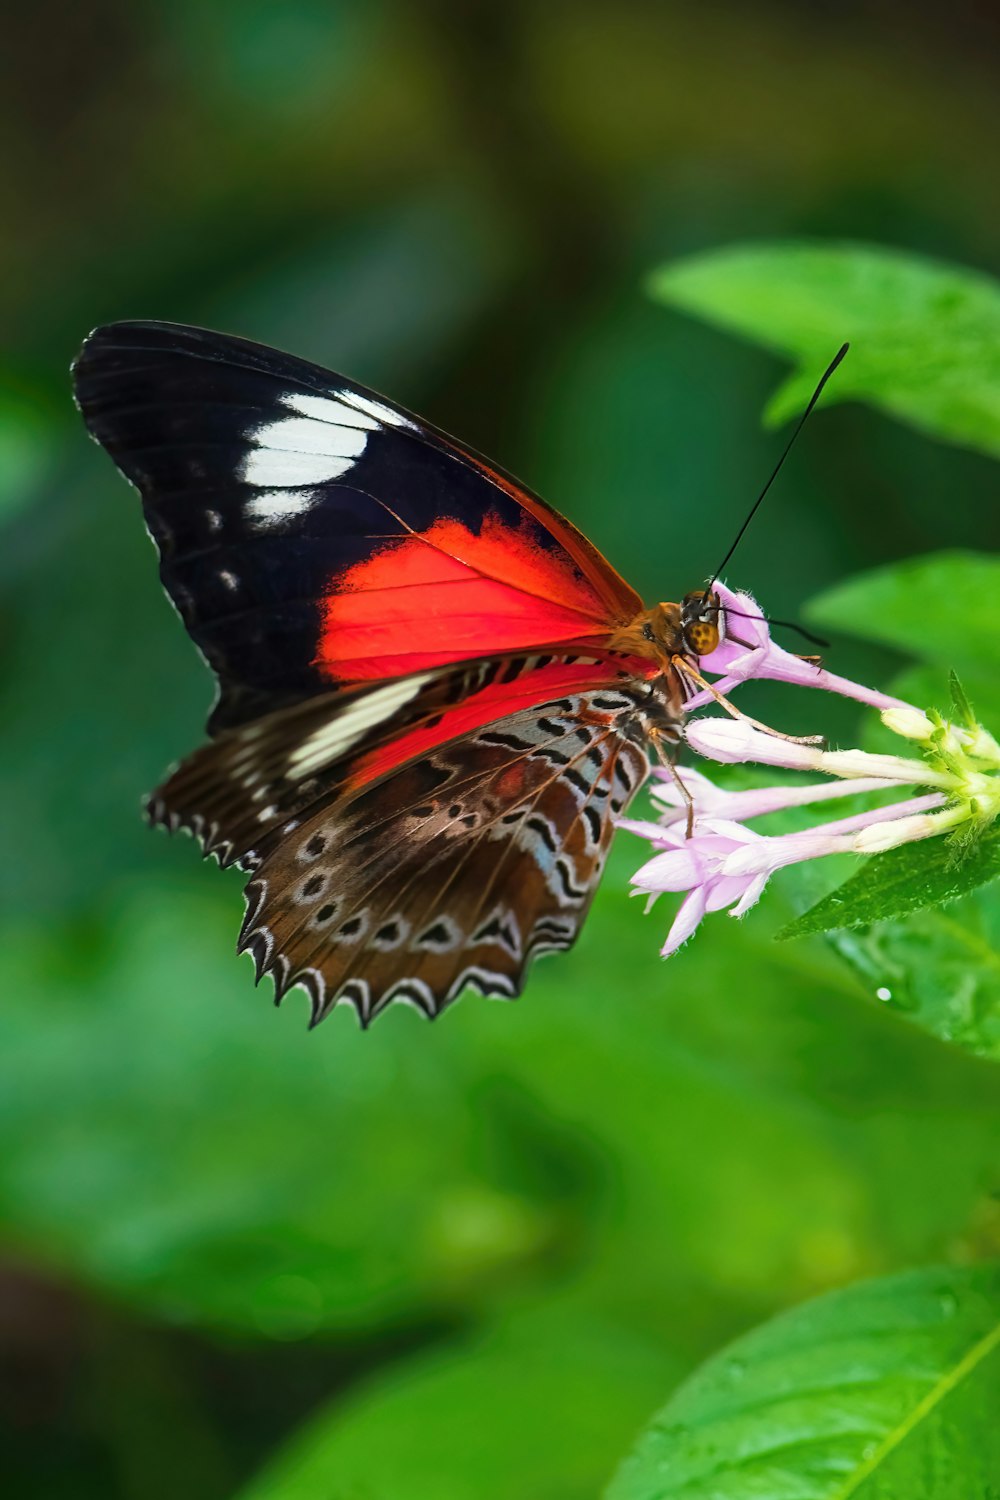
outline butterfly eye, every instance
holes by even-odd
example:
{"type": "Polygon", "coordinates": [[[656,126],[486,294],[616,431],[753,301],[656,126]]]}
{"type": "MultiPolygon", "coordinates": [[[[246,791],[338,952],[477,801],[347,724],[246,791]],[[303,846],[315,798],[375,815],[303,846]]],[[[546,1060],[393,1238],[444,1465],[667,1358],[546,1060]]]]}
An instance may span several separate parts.
{"type": "Polygon", "coordinates": [[[704,620],[695,620],[688,625],[685,632],[687,645],[694,654],[701,656],[710,654],[716,650],[720,641],[720,634],[718,626],[715,622],[704,620]]]}
{"type": "Polygon", "coordinates": [[[685,646],[693,655],[704,656],[716,651],[722,638],[721,617],[718,594],[697,590],[686,594],[681,607],[681,627],[685,646]]]}

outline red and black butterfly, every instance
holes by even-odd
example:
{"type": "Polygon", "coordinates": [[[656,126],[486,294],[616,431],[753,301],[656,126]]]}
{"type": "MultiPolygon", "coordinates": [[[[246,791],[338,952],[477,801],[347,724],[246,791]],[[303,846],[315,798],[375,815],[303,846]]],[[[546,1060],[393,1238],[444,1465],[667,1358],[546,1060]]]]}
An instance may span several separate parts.
{"type": "Polygon", "coordinates": [[[158,547],[163,585],[219,682],[206,744],[173,770],[147,803],[152,822],[190,830],[219,862],[252,872],[240,945],[275,982],[277,998],[296,983],[309,991],[315,1023],[341,999],[351,1000],[365,1024],[394,999],[406,999],[433,1017],[469,984],[488,995],[515,996],[534,954],[571,946],[589,907],[619,815],[648,775],[650,749],[676,741],[690,689],[686,668],[717,643],[715,600],[702,592],[650,609],[573,525],[501,470],[380,396],[322,368],[247,341],[185,326],[132,321],[98,329],[86,342],[74,370],[76,395],[88,429],[141,492],[147,525],[158,547]]]}

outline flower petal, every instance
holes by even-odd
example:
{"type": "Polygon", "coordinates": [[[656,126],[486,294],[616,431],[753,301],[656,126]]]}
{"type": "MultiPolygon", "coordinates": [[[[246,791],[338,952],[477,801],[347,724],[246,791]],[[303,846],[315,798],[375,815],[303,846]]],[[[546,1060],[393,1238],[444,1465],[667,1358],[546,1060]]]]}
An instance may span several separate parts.
{"type": "Polygon", "coordinates": [[[668,850],[655,856],[644,864],[632,877],[632,884],[639,890],[662,892],[675,892],[688,890],[700,883],[704,877],[703,864],[696,858],[692,849],[688,847],[668,850]]]}
{"type": "Polygon", "coordinates": [[[872,853],[883,852],[906,842],[921,840],[944,833],[964,819],[966,814],[962,808],[952,807],[933,813],[919,813],[860,830],[853,839],[855,849],[862,853],[872,853]]]}
{"type": "Polygon", "coordinates": [[[755,728],[746,719],[715,716],[690,722],[684,730],[685,739],[697,753],[723,763],[742,763],[749,761],[795,769],[818,770],[817,756],[821,753],[817,747],[801,745],[769,735],[755,728]]]}
{"type": "Polygon", "coordinates": [[[737,876],[721,875],[714,879],[708,889],[706,909],[710,912],[718,911],[740,900],[750,882],[746,876],[737,876]]]}
{"type": "Polygon", "coordinates": [[[759,899],[768,882],[769,876],[766,872],[762,872],[749,882],[742,897],[732,909],[730,915],[736,918],[742,917],[759,899]]]}
{"type": "Polygon", "coordinates": [[[617,818],[615,822],[615,826],[639,837],[644,838],[664,847],[673,847],[677,841],[676,834],[669,824],[628,818],[617,818]]]}
{"type": "Polygon", "coordinates": [[[705,914],[707,897],[706,888],[701,885],[692,890],[682,903],[676,915],[661,952],[661,957],[668,957],[678,949],[694,932],[705,914]]]}
{"type": "MultiPolygon", "coordinates": [[[[792,785],[777,785],[732,792],[715,786],[705,776],[699,776],[699,782],[712,787],[714,795],[705,797],[700,790],[694,795],[695,817],[713,816],[735,821],[741,821],[796,807],[909,784],[875,777],[854,779],[846,783],[838,781],[792,785]]],[[[682,808],[668,808],[661,817],[665,827],[685,816],[682,808]]],[[[659,785],[651,788],[651,796],[659,803],[661,799],[659,785]]],[[[691,771],[684,771],[685,781],[690,777],[691,771]]]]}

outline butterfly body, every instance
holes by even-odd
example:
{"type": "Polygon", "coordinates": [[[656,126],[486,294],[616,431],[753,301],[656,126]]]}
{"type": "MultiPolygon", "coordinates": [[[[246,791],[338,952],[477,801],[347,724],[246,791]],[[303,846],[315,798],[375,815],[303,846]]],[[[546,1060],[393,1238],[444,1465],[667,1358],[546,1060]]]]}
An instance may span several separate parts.
{"type": "Polygon", "coordinates": [[[310,994],[315,1022],[340,999],[352,1001],[364,1023],[397,998],[433,1016],[469,983],[488,995],[515,996],[536,953],[571,946],[586,914],[611,841],[613,823],[647,776],[652,750],[677,739],[687,693],[683,612],[675,604],[646,610],[639,597],[571,524],[506,474],[383,398],[325,370],[245,341],[169,324],[133,323],[98,329],[87,342],[75,367],[76,394],[88,427],[141,492],[165,587],[219,683],[207,744],[175,768],[147,804],[152,821],[193,832],[206,852],[251,872],[240,945],[275,982],[277,998],[296,983],[310,994]]]}

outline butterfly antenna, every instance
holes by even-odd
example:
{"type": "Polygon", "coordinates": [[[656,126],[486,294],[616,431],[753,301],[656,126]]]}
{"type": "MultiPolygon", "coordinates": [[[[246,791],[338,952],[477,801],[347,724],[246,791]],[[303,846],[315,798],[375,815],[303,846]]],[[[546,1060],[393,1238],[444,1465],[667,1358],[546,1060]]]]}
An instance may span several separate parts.
{"type": "Polygon", "coordinates": [[[762,614],[755,615],[735,610],[727,606],[725,612],[727,616],[759,620],[769,624],[794,631],[806,640],[822,648],[829,648],[831,642],[820,637],[794,621],[783,620],[762,614]]]}
{"type": "Polygon", "coordinates": [[[849,345],[846,341],[838,351],[823,374],[774,468],[746,517],[726,555],[713,574],[706,593],[710,594],[715,583],[727,566],[760,506],[788,456],[805,422],[815,407],[829,379],[848,352],[849,345]]]}

